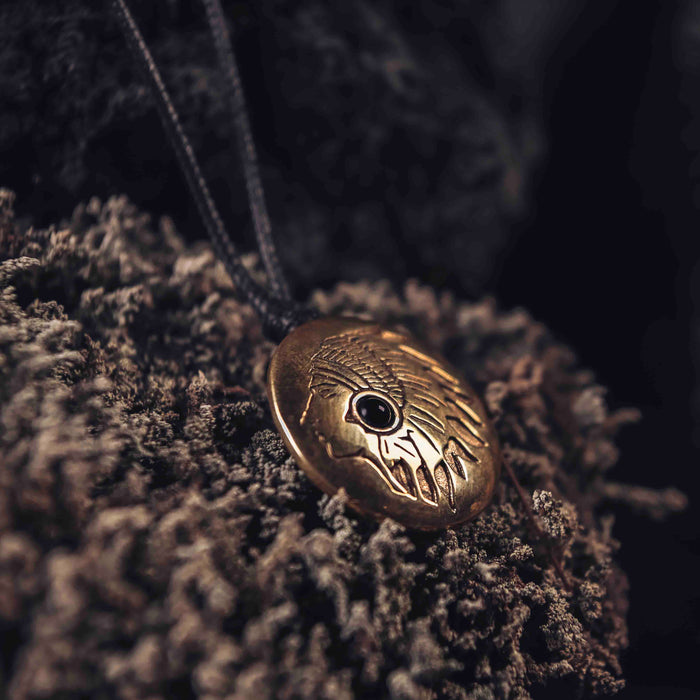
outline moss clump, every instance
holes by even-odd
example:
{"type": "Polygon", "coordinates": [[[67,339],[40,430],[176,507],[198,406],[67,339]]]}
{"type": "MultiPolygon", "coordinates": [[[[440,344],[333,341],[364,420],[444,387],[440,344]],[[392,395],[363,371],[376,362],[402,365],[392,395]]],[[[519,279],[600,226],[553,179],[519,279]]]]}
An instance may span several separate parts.
{"type": "Polygon", "coordinates": [[[0,643],[4,669],[0,689],[12,700],[52,697],[203,698],[528,698],[546,686],[568,696],[615,692],[622,685],[619,656],[626,643],[624,575],[616,565],[606,475],[617,457],[613,438],[620,425],[634,418],[634,412],[609,413],[591,375],[525,311],[502,312],[489,300],[467,305],[410,282],[399,295],[386,284],[341,284],[313,299],[322,312],[353,311],[409,327],[444,352],[486,398],[507,459],[529,494],[544,537],[534,536],[513,486],[503,478],[494,502],[478,520],[454,530],[431,534],[409,532],[391,521],[375,524],[346,511],[343,493],[329,499],[313,487],[292,461],[273,427],[264,392],[265,367],[272,350],[250,309],[238,303],[223,270],[207,247],[186,248],[166,220],[157,232],[127,200],[91,201],[64,228],[17,230],[4,193],[0,261],[0,643]],[[562,561],[574,590],[567,592],[553,567],[553,555],[562,561]]]}

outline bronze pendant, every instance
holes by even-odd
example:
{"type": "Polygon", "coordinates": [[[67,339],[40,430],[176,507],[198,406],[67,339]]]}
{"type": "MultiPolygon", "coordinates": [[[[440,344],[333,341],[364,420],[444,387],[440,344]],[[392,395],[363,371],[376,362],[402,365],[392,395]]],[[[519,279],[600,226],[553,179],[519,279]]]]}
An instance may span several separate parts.
{"type": "Polygon", "coordinates": [[[283,340],[272,357],[268,377],[268,392],[275,422],[296,461],[318,487],[330,495],[344,487],[353,508],[379,519],[390,517],[410,528],[435,529],[457,525],[476,516],[490,501],[500,473],[500,457],[495,434],[482,405],[472,390],[443,359],[435,356],[410,337],[365,321],[341,317],[315,320],[298,327],[283,340]]]}

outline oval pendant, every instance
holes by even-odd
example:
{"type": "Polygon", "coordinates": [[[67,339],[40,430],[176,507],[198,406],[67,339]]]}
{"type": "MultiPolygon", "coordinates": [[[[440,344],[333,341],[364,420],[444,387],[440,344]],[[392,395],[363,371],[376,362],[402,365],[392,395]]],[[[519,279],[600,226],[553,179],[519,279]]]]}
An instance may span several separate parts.
{"type": "Polygon", "coordinates": [[[344,487],[352,508],[380,519],[389,517],[413,529],[437,529],[456,525],[474,517],[488,505],[500,473],[500,457],[494,430],[474,392],[443,359],[427,351],[411,337],[366,321],[338,317],[318,319],[299,326],[284,339],[273,355],[268,374],[268,393],[275,422],[297,463],[318,487],[330,495],[344,487]]]}

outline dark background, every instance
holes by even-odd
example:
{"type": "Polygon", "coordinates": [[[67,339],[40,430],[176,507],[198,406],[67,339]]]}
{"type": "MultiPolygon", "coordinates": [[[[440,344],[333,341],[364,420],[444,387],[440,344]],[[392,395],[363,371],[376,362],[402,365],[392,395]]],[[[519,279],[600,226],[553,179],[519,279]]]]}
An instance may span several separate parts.
{"type": "MultiPolygon", "coordinates": [[[[537,165],[523,165],[528,191],[506,222],[476,232],[491,246],[487,263],[475,265],[471,283],[448,265],[420,255],[421,238],[388,240],[369,230],[366,240],[343,235],[332,215],[319,214],[318,229],[328,231],[334,246],[350,239],[352,250],[336,249],[337,266],[302,265],[292,252],[285,253],[298,296],[342,278],[383,273],[398,283],[409,275],[450,288],[461,297],[492,293],[503,307],[524,306],[576,351],[583,365],[594,369],[612,407],[638,406],[644,414],[641,424],[624,429],[620,462],[611,475],[614,480],[655,487],[678,486],[690,497],[690,509],[662,524],[620,509],[614,531],[622,544],[619,557],[630,579],[630,647],[624,660],[628,685],[621,698],[700,698],[696,667],[700,652],[700,510],[698,506],[698,416],[693,409],[696,386],[695,301],[700,293],[700,228],[693,167],[700,142],[700,62],[689,48],[690,5],[630,1],[577,3],[573,0],[542,72],[541,95],[525,89],[519,98],[537,113],[545,147],[537,165]],[[377,244],[379,266],[339,269],[344,258],[370,244],[377,244]],[[403,255],[394,255],[396,240],[403,246],[403,255]]],[[[0,182],[18,192],[17,212],[41,225],[69,215],[75,204],[90,196],[124,192],[153,215],[169,213],[190,240],[204,237],[155,116],[146,110],[133,121],[116,121],[97,129],[86,153],[82,177],[59,176],[46,165],[61,162],[56,154],[60,131],[39,146],[27,134],[11,139],[0,157],[0,182]]],[[[303,140],[286,150],[299,124],[287,119],[284,90],[274,94],[256,75],[266,73],[271,41],[244,20],[237,51],[252,58],[243,67],[258,142],[271,198],[277,208],[289,191],[280,182],[300,182],[296,196],[315,198],[319,212],[341,211],[340,219],[367,197],[360,184],[337,193],[323,190],[324,161],[305,170],[303,140]]],[[[246,216],[244,207],[236,209],[240,183],[214,180],[227,220],[246,216]]],[[[389,140],[386,154],[399,172],[402,160],[421,158],[421,149],[401,155],[406,143],[389,140]]],[[[232,151],[221,152],[217,135],[203,137],[203,150],[222,164],[230,162],[232,151]]],[[[494,86],[493,76],[477,71],[476,80],[487,91],[509,93],[508,81],[494,86]]],[[[407,18],[402,27],[409,33],[421,24],[421,17],[407,18]]],[[[463,28],[446,30],[451,41],[459,42],[463,28]]],[[[278,227],[281,237],[291,241],[295,231],[278,227]]],[[[157,14],[144,27],[157,34],[157,14]]],[[[462,57],[480,66],[482,54],[462,57]]],[[[440,160],[425,169],[438,175],[440,160]]],[[[321,113],[317,128],[322,129],[329,117],[321,113]]],[[[323,255],[308,248],[312,263],[323,255]]],[[[360,159],[358,171],[368,168],[360,159]]]]}
{"type": "Polygon", "coordinates": [[[613,406],[636,405],[643,411],[643,422],[624,431],[622,457],[612,476],[622,481],[637,481],[659,488],[674,483],[690,496],[689,511],[661,525],[620,511],[614,531],[622,543],[620,559],[630,578],[630,646],[625,662],[628,685],[621,698],[687,698],[700,696],[696,659],[700,658],[700,511],[698,507],[698,448],[691,438],[698,423],[690,408],[696,380],[690,338],[696,332],[695,307],[699,289],[697,267],[700,250],[697,192],[690,174],[697,144],[691,121],[700,117],[700,81],[680,75],[680,34],[685,28],[672,2],[661,9],[653,3],[618,2],[607,10],[592,8],[584,12],[563,42],[547,73],[545,112],[550,142],[550,155],[541,173],[534,212],[505,259],[492,288],[504,303],[524,305],[565,339],[610,390],[608,398],[613,406]],[[528,266],[541,268],[540,284],[533,285],[528,266]]]}

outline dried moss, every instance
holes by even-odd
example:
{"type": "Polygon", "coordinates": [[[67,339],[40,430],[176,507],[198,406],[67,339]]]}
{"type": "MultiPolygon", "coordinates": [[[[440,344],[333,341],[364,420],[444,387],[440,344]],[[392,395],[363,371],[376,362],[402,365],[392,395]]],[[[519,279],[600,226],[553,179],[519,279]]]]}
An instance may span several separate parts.
{"type": "MultiPolygon", "coordinates": [[[[497,425],[505,456],[530,494],[547,541],[533,535],[512,485],[504,477],[492,506],[472,524],[437,534],[413,533],[390,521],[375,525],[346,511],[342,492],[331,499],[316,490],[292,461],[273,427],[264,392],[265,366],[274,347],[263,339],[254,313],[237,302],[226,275],[207,247],[186,248],[166,220],[158,231],[124,199],[88,203],[65,228],[22,231],[13,226],[6,192],[0,271],[0,617],[5,693],[13,700],[51,697],[200,698],[528,698],[555,682],[565,695],[610,693],[622,687],[619,656],[626,643],[626,578],[616,564],[612,517],[604,508],[612,488],[605,475],[616,461],[615,432],[634,412],[609,413],[592,376],[525,311],[501,312],[491,300],[469,305],[410,282],[399,295],[386,284],[341,284],[313,299],[323,312],[351,311],[411,328],[449,356],[483,394],[497,425]],[[574,587],[568,593],[554,571],[550,550],[561,558],[574,587]]],[[[650,497],[651,509],[663,509],[664,498],[650,497]]]]}

